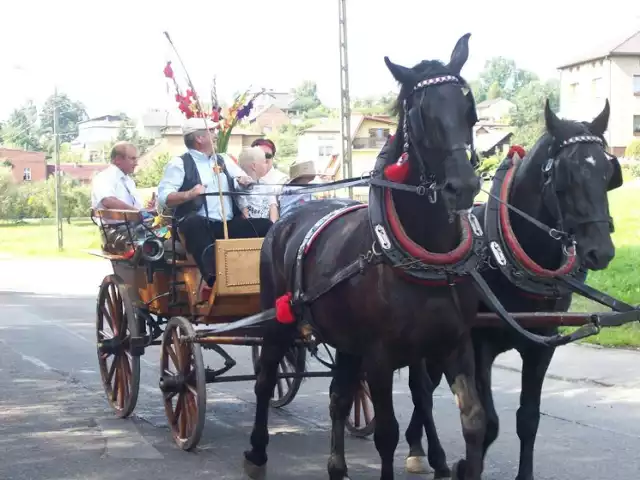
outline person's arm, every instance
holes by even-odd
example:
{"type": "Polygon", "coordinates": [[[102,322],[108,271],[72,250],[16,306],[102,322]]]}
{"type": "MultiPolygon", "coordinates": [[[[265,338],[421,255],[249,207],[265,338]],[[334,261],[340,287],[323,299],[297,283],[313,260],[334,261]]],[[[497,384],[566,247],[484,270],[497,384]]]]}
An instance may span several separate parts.
{"type": "Polygon", "coordinates": [[[108,197],[102,198],[102,205],[105,209],[122,210],[129,210],[138,211],[138,209],[119,199],[114,196],[110,196],[108,197]]]}
{"type": "Polygon", "coordinates": [[[117,198],[116,185],[115,181],[112,176],[96,176],[93,182],[92,189],[92,196],[96,205],[102,204],[102,208],[107,209],[137,211],[138,209],[128,203],[117,198]]]}
{"type": "Polygon", "coordinates": [[[188,191],[182,192],[179,191],[183,183],[185,174],[184,169],[184,163],[181,157],[174,157],[168,162],[162,179],[158,187],[158,195],[157,200],[160,211],[167,207],[172,208],[188,201],[192,200],[199,194],[204,193],[205,189],[202,185],[197,185],[188,191]]]}
{"type": "Polygon", "coordinates": [[[271,221],[275,223],[279,218],[279,213],[277,201],[276,203],[272,203],[270,206],[269,213],[269,217],[271,221]]]}

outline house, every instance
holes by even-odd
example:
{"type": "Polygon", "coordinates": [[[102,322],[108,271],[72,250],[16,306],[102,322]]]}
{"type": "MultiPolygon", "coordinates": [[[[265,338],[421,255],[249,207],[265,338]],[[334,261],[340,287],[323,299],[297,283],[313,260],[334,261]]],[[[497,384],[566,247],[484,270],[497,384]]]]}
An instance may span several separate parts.
{"type": "MultiPolygon", "coordinates": [[[[72,151],[82,151],[83,155],[82,160],[86,162],[102,161],[106,160],[106,149],[117,137],[122,127],[126,127],[125,122],[125,118],[120,115],[113,115],[110,114],[92,118],[78,123],[78,137],[71,143],[72,151]]],[[[127,127],[132,129],[134,127],[127,127]]]]}
{"type": "Polygon", "coordinates": [[[14,149],[0,147],[0,166],[10,167],[14,183],[34,182],[46,180],[47,176],[47,169],[46,158],[44,152],[36,152],[14,149]]]}
{"type": "Polygon", "coordinates": [[[141,115],[136,125],[137,130],[140,136],[145,138],[160,139],[162,136],[163,131],[169,127],[179,128],[184,122],[184,117],[176,110],[149,109],[141,115]]]}
{"type": "MultiPolygon", "coordinates": [[[[377,156],[389,136],[395,133],[398,123],[387,115],[371,115],[353,114],[350,118],[352,154],[351,159],[352,176],[357,177],[370,172],[374,167],[377,156]]],[[[343,178],[341,151],[341,119],[324,119],[326,120],[305,130],[298,138],[298,157],[299,161],[312,160],[316,162],[317,170],[323,172],[337,180],[343,178]]],[[[356,188],[356,194],[362,194],[366,189],[356,188]]]]}
{"type": "Polygon", "coordinates": [[[611,111],[606,139],[614,155],[622,156],[627,146],[635,139],[640,139],[640,30],[636,30],[633,34],[605,44],[570,60],[558,67],[561,81],[560,102],[560,116],[573,120],[588,121],[594,118],[602,109],[607,98],[609,102],[611,111]]]}
{"type": "Polygon", "coordinates": [[[274,103],[262,110],[254,110],[250,116],[249,119],[250,124],[255,128],[264,134],[269,134],[274,131],[276,131],[283,125],[290,124],[291,120],[288,114],[274,103]]]}
{"type": "Polygon", "coordinates": [[[476,105],[477,114],[479,122],[491,122],[501,124],[507,124],[510,113],[511,109],[515,107],[515,104],[508,100],[503,98],[496,98],[482,101],[476,105]]]}
{"type": "MultiPolygon", "coordinates": [[[[66,177],[76,181],[82,184],[90,184],[95,174],[96,174],[109,167],[109,163],[93,163],[85,164],[65,163],[61,163],[59,170],[61,177],[66,177]]],[[[47,167],[47,177],[55,175],[55,165],[50,163],[47,167]]]]}
{"type": "MultiPolygon", "coordinates": [[[[272,89],[268,89],[263,94],[258,96],[254,101],[254,108],[253,112],[260,112],[275,104],[275,106],[289,116],[296,116],[302,113],[294,108],[296,97],[294,93],[290,91],[276,91],[272,89]]],[[[249,96],[255,95],[259,91],[249,92],[249,96]]]]}
{"type": "Polygon", "coordinates": [[[509,145],[514,134],[513,130],[506,128],[493,128],[482,125],[484,126],[479,126],[474,129],[474,145],[477,152],[483,156],[486,157],[502,153],[505,146],[509,145]]]}

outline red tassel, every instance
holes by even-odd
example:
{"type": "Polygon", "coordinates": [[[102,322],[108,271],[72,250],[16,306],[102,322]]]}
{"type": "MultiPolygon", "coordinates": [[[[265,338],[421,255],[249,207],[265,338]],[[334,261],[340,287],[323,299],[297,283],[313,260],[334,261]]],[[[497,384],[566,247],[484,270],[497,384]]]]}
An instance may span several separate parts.
{"type": "Polygon", "coordinates": [[[407,154],[403,153],[399,160],[395,164],[389,165],[385,167],[384,172],[387,179],[393,182],[399,183],[403,183],[407,178],[409,174],[409,163],[407,160],[407,154]]]}
{"type": "Polygon", "coordinates": [[[276,319],[279,323],[286,324],[292,324],[295,320],[291,306],[292,293],[288,293],[276,299],[275,305],[276,315],[276,319]]]}
{"type": "Polygon", "coordinates": [[[526,153],[525,149],[522,146],[518,145],[512,145],[509,150],[507,154],[507,157],[511,159],[513,158],[514,153],[517,153],[521,160],[525,157],[526,153]]]}

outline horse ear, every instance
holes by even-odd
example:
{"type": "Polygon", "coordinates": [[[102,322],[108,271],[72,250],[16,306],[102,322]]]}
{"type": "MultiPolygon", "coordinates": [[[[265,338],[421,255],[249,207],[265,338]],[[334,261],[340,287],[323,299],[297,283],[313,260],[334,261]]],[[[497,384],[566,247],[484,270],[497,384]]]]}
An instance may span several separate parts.
{"type": "Polygon", "coordinates": [[[450,60],[448,67],[451,71],[458,75],[460,74],[462,68],[468,59],[469,55],[469,51],[468,42],[471,34],[467,33],[460,38],[457,42],[452,52],[450,60]]]}
{"type": "Polygon", "coordinates": [[[546,127],[547,131],[552,134],[557,131],[557,127],[560,122],[560,120],[557,116],[551,109],[548,97],[545,104],[544,115],[546,127]]]}
{"type": "Polygon", "coordinates": [[[588,124],[589,129],[594,135],[602,136],[607,129],[610,113],[610,107],[608,99],[606,99],[604,107],[602,111],[593,121],[588,124]]]}
{"type": "Polygon", "coordinates": [[[402,84],[409,82],[413,71],[409,68],[394,63],[385,55],[384,60],[386,65],[396,80],[397,81],[402,84]]]}

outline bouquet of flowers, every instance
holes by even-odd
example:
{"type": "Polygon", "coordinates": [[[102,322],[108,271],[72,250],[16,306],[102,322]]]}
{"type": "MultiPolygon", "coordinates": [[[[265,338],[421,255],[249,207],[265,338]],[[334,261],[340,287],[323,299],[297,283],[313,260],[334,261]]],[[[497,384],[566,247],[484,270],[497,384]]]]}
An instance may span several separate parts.
{"type": "Polygon", "coordinates": [[[163,71],[166,78],[172,81],[175,89],[175,98],[179,109],[187,119],[192,118],[205,118],[216,129],[217,135],[216,152],[221,153],[226,153],[231,133],[234,127],[251,113],[256,98],[264,93],[264,89],[249,96],[249,89],[235,98],[231,106],[223,113],[222,108],[218,103],[214,84],[211,97],[211,111],[206,111],[189,80],[190,87],[183,93],[177,81],[170,61],[168,61],[163,71]]]}

